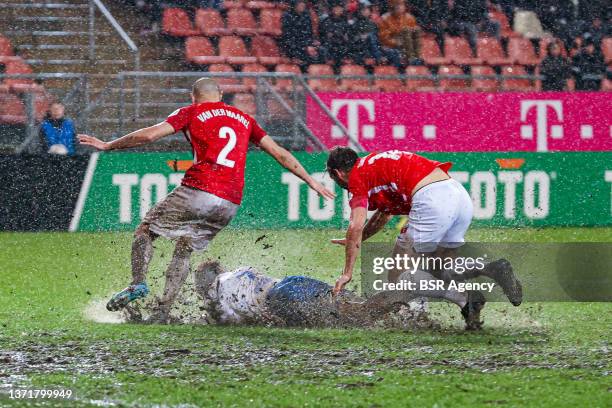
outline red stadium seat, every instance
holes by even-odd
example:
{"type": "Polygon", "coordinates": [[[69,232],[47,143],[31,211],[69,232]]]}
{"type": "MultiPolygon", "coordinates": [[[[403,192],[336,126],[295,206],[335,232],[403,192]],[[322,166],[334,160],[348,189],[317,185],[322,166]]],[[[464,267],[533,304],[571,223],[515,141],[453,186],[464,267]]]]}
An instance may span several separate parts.
{"type": "Polygon", "coordinates": [[[0,123],[7,124],[24,124],[26,121],[25,108],[23,102],[16,96],[12,94],[8,93],[2,93],[0,96],[0,123]]]}
{"type": "MultiPolygon", "coordinates": [[[[247,64],[242,66],[242,73],[263,73],[268,72],[266,68],[259,64],[247,64]]],[[[251,91],[256,89],[257,85],[257,78],[243,78],[243,84],[251,91]]]]}
{"type": "Polygon", "coordinates": [[[199,9],[196,11],[195,22],[196,28],[203,34],[211,37],[231,34],[231,31],[226,28],[224,20],[218,11],[214,9],[199,9]]]}
{"type": "Polygon", "coordinates": [[[434,38],[428,37],[423,37],[421,43],[421,57],[427,65],[439,65],[447,63],[448,61],[442,54],[438,45],[434,38]]]}
{"type": "Polygon", "coordinates": [[[510,59],[506,57],[500,43],[494,38],[483,37],[478,39],[477,43],[477,47],[478,57],[483,60],[484,63],[491,65],[507,65],[511,63],[510,59]]]}
{"type": "Polygon", "coordinates": [[[436,88],[434,83],[433,78],[428,68],[424,66],[407,66],[405,73],[408,77],[406,81],[406,86],[407,90],[413,91],[420,90],[433,90],[436,88]],[[409,78],[411,77],[415,77],[418,76],[418,78],[409,78]]]}
{"type": "MultiPolygon", "coordinates": [[[[240,83],[240,79],[239,79],[234,76],[229,76],[227,77],[217,78],[217,81],[223,91],[229,93],[234,93],[245,92],[249,89],[240,83]]],[[[231,66],[224,64],[213,64],[209,66],[208,72],[217,73],[233,73],[235,72],[231,66]]]]}
{"type": "Polygon", "coordinates": [[[601,47],[604,58],[606,64],[612,62],[612,37],[608,37],[603,39],[601,47]]]}
{"type": "Polygon", "coordinates": [[[539,54],[540,60],[543,60],[547,55],[547,49],[550,43],[555,42],[560,46],[561,50],[561,55],[565,57],[569,56],[568,55],[567,51],[563,43],[559,40],[553,37],[545,37],[541,39],[540,38],[539,47],[540,47],[539,54]]]}
{"type": "Polygon", "coordinates": [[[533,66],[539,64],[540,60],[536,54],[533,46],[530,40],[522,37],[510,38],[508,45],[508,54],[511,61],[516,64],[533,66]]]}
{"type": "Polygon", "coordinates": [[[227,10],[243,8],[246,7],[247,0],[224,0],[223,3],[223,8],[227,10]]]}
{"type": "Polygon", "coordinates": [[[520,35],[513,31],[509,23],[507,16],[502,12],[494,10],[489,13],[489,18],[500,23],[500,32],[502,36],[506,38],[509,37],[515,37],[520,35]]]}
{"type": "Polygon", "coordinates": [[[611,92],[612,90],[612,80],[605,78],[604,78],[601,85],[601,90],[604,91],[611,92]]]}
{"type": "MultiPolygon", "coordinates": [[[[341,78],[340,88],[344,90],[357,91],[363,91],[370,90],[370,84],[367,78],[362,79],[352,78],[341,78]]],[[[367,73],[364,67],[357,65],[348,64],[341,67],[340,74],[349,76],[350,75],[361,75],[365,76],[367,73]]]]}
{"type": "Polygon", "coordinates": [[[516,66],[507,66],[502,68],[502,89],[508,91],[528,91],[534,89],[529,79],[517,78],[511,78],[512,76],[521,75],[527,75],[524,67],[515,65],[516,66]]]}
{"type": "Polygon", "coordinates": [[[237,35],[244,36],[251,36],[256,34],[260,31],[257,26],[256,22],[251,11],[247,9],[239,8],[234,9],[230,9],[227,13],[227,28],[237,35]]]}
{"type": "Polygon", "coordinates": [[[185,55],[187,61],[198,64],[208,64],[225,63],[225,57],[216,55],[216,52],[209,39],[205,37],[188,37],[185,42],[185,55]]]}
{"type": "Polygon", "coordinates": [[[447,36],[445,39],[444,50],[445,48],[445,58],[458,65],[469,65],[480,64],[483,62],[478,58],[473,57],[471,49],[466,39],[462,37],[453,37],[447,36]]]}
{"type": "MultiPolygon", "coordinates": [[[[374,86],[378,89],[382,91],[389,92],[398,92],[403,90],[404,86],[401,79],[375,79],[374,86]]],[[[383,75],[387,76],[392,75],[397,75],[399,74],[396,67],[392,66],[377,66],[374,70],[374,75],[383,75]]]]}
{"type": "Polygon", "coordinates": [[[261,33],[274,36],[280,36],[282,33],[282,25],[281,18],[282,20],[283,11],[278,9],[265,9],[261,11],[260,18],[260,29],[261,33]]]}
{"type": "MultiPolygon", "coordinates": [[[[4,57],[5,70],[5,74],[9,75],[28,74],[32,74],[33,72],[32,68],[22,59],[19,57],[4,57]]],[[[18,85],[33,85],[34,83],[33,79],[25,78],[12,78],[3,80],[5,84],[12,87],[18,85]]]]}
{"type": "Polygon", "coordinates": [[[11,44],[10,40],[4,37],[0,36],[0,56],[12,56],[14,55],[13,50],[12,44],[11,44]]]}
{"type": "Polygon", "coordinates": [[[472,78],[472,88],[478,91],[490,92],[494,92],[498,90],[498,83],[495,72],[492,67],[484,66],[472,66],[471,70],[472,78]],[[486,76],[490,78],[482,78],[479,76],[486,76]]]}
{"type": "MultiPolygon", "coordinates": [[[[281,73],[291,73],[299,75],[302,73],[298,65],[292,64],[280,64],[276,66],[275,71],[281,73]]],[[[282,90],[289,90],[293,89],[293,79],[276,79],[276,87],[282,90]]]]}
{"type": "Polygon", "coordinates": [[[461,75],[465,75],[463,71],[460,67],[454,66],[441,66],[438,73],[439,77],[439,85],[442,90],[464,90],[468,88],[468,81],[464,79],[449,77],[452,76],[461,75]]]}
{"type": "Polygon", "coordinates": [[[285,58],[282,57],[279,50],[275,40],[272,37],[258,36],[252,39],[251,49],[252,49],[254,56],[258,58],[259,63],[266,65],[276,65],[285,62],[285,58]]]}
{"type": "MultiPolygon", "coordinates": [[[[335,78],[314,78],[308,80],[308,84],[313,90],[318,91],[332,91],[337,90],[338,86],[335,78]]],[[[311,76],[334,75],[332,67],[328,65],[318,64],[314,64],[309,66],[308,71],[308,75],[311,76]]]]}
{"type": "Polygon", "coordinates": [[[198,35],[199,31],[194,28],[190,19],[185,10],[178,8],[168,8],[164,10],[162,21],[162,31],[167,34],[172,36],[183,37],[198,35]]]}
{"type": "Polygon", "coordinates": [[[236,36],[226,36],[220,37],[219,44],[219,55],[225,57],[227,62],[231,64],[251,64],[256,62],[257,58],[250,55],[242,39],[236,36]]]}
{"type": "Polygon", "coordinates": [[[233,100],[232,105],[238,109],[251,116],[255,116],[257,112],[256,104],[254,96],[252,94],[242,93],[238,93],[240,94],[235,94],[233,100]]]}

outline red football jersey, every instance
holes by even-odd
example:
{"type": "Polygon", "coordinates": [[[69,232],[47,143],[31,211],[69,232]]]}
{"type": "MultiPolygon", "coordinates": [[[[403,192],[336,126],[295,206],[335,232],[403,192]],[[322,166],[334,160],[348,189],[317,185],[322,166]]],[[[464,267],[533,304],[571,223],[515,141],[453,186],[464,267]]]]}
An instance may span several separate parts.
{"type": "Polygon", "coordinates": [[[365,207],[371,210],[380,210],[386,213],[397,215],[409,213],[411,205],[412,191],[419,182],[433,171],[437,167],[446,172],[452,167],[451,162],[443,163],[431,160],[413,153],[396,150],[392,150],[384,152],[371,154],[357,161],[349,176],[348,190],[351,195],[350,204],[351,208],[365,207]]]}
{"type": "Polygon", "coordinates": [[[166,120],[178,133],[181,129],[192,146],[193,158],[193,164],[187,171],[181,184],[205,191],[237,204],[241,202],[243,192],[246,158],[249,141],[258,144],[266,133],[252,117],[233,107],[220,102],[205,102],[184,107],[173,112],[166,120]]]}

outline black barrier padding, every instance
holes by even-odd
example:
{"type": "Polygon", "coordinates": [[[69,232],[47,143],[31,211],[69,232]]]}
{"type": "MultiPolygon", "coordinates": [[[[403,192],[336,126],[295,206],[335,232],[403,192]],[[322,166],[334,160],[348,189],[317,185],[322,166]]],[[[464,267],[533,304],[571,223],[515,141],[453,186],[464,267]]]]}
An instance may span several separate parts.
{"type": "Polygon", "coordinates": [[[89,156],[66,157],[49,155],[0,155],[0,230],[13,231],[67,230],[76,204],[89,159],[89,156]]]}

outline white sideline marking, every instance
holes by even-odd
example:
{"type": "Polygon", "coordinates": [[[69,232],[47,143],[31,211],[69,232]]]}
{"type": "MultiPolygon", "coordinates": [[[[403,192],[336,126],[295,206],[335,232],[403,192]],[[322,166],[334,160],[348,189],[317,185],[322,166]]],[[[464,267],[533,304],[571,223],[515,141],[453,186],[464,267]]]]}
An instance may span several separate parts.
{"type": "Polygon", "coordinates": [[[81,216],[96,167],[99,156],[99,152],[94,152],[90,157],[83,182],[75,208],[73,214],[69,228],[69,232],[73,232],[77,230],[79,225],[81,216]]]}

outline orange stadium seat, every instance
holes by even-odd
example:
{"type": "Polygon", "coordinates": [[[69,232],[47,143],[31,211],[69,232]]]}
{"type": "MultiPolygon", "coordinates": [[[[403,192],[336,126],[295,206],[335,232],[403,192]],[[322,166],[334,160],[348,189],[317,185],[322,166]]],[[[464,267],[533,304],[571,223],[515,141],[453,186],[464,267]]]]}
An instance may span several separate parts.
{"type": "Polygon", "coordinates": [[[219,55],[225,57],[227,62],[231,64],[236,64],[240,65],[245,64],[251,64],[256,62],[257,58],[250,55],[242,39],[236,36],[226,36],[220,37],[219,44],[219,55]]]}
{"type": "Polygon", "coordinates": [[[502,89],[509,91],[528,91],[534,89],[529,79],[515,78],[510,78],[511,76],[520,75],[528,75],[524,67],[515,65],[516,66],[507,66],[502,68],[502,89]]]}
{"type": "Polygon", "coordinates": [[[167,34],[172,36],[185,37],[198,35],[199,31],[194,28],[190,19],[185,10],[178,8],[168,8],[164,10],[162,21],[162,31],[167,34]]]}
{"type": "MultiPolygon", "coordinates": [[[[226,77],[218,78],[218,82],[221,88],[224,92],[231,93],[247,92],[247,87],[241,84],[240,78],[232,77],[226,77]]],[[[209,72],[218,73],[233,73],[235,72],[232,67],[226,64],[211,64],[208,69],[209,72]]]]}
{"type": "Polygon", "coordinates": [[[567,51],[563,43],[557,39],[553,37],[545,37],[541,39],[540,40],[539,45],[540,51],[539,49],[539,54],[540,60],[543,60],[547,55],[547,49],[550,43],[555,42],[560,46],[561,50],[561,55],[565,57],[569,56],[568,55],[567,51]]]}
{"type": "Polygon", "coordinates": [[[257,26],[257,23],[250,10],[241,8],[236,8],[234,9],[230,9],[227,13],[227,28],[237,35],[244,36],[251,36],[256,34],[260,31],[257,26]]]}
{"type": "MultiPolygon", "coordinates": [[[[374,86],[378,89],[382,91],[389,92],[398,92],[403,90],[404,86],[401,79],[375,79],[374,86]]],[[[377,66],[374,70],[374,75],[399,75],[397,68],[393,66],[377,66]]]]}
{"type": "Polygon", "coordinates": [[[511,63],[510,59],[506,57],[499,41],[498,42],[495,38],[483,37],[478,39],[477,44],[477,49],[478,57],[485,63],[491,65],[507,65],[511,63]]]}
{"type": "Polygon", "coordinates": [[[23,102],[16,96],[12,94],[8,93],[2,93],[0,96],[0,123],[11,124],[24,124],[26,121],[25,108],[23,102]]]}
{"type": "Polygon", "coordinates": [[[203,35],[214,37],[214,36],[227,35],[231,34],[231,31],[226,28],[224,21],[218,10],[213,9],[199,9],[196,11],[195,22],[196,27],[203,35]]]}
{"type": "Polygon", "coordinates": [[[468,86],[468,81],[464,79],[456,78],[452,78],[448,76],[465,75],[463,71],[460,67],[456,66],[441,66],[438,73],[439,77],[439,85],[442,90],[465,90],[468,86]]]}
{"type": "Polygon", "coordinates": [[[216,55],[216,52],[209,39],[205,37],[188,37],[185,42],[185,54],[187,61],[198,64],[212,64],[225,62],[225,58],[221,56],[216,55]]]}
{"type": "MultiPolygon", "coordinates": [[[[332,91],[337,90],[338,86],[335,78],[314,78],[308,80],[308,83],[311,88],[316,91],[332,91]]],[[[313,64],[308,67],[308,75],[316,76],[327,75],[334,75],[332,67],[328,65],[320,64],[313,64]]]]}
{"type": "Polygon", "coordinates": [[[413,76],[427,77],[425,78],[407,78],[406,83],[406,88],[411,91],[420,90],[431,90],[435,89],[435,85],[431,73],[427,67],[423,66],[408,66],[405,71],[405,73],[408,77],[413,76]]]}
{"type": "Polygon", "coordinates": [[[280,36],[282,33],[282,19],[283,11],[278,9],[265,9],[261,11],[260,18],[260,30],[262,34],[264,34],[276,36],[280,36]]]}
{"type": "Polygon", "coordinates": [[[494,92],[498,90],[498,83],[495,72],[492,67],[486,66],[471,66],[472,82],[472,88],[478,91],[490,92],[494,92]],[[478,76],[486,76],[491,78],[481,78],[478,76]]]}
{"type": "MultiPolygon", "coordinates": [[[[244,73],[263,73],[268,72],[266,68],[259,64],[247,64],[243,66],[241,71],[244,73]]],[[[257,86],[257,78],[243,78],[243,84],[250,90],[255,90],[257,86]]]]}
{"type": "Polygon", "coordinates": [[[516,64],[533,66],[539,64],[540,60],[536,54],[533,45],[529,39],[520,37],[516,37],[514,38],[510,38],[508,45],[508,54],[511,61],[516,64]]]}
{"type": "Polygon", "coordinates": [[[612,62],[612,37],[607,37],[609,38],[604,38],[601,45],[602,51],[604,57],[605,63],[609,63],[612,62]]]}
{"type": "MultiPolygon", "coordinates": [[[[340,88],[345,90],[356,91],[361,91],[370,90],[370,84],[368,79],[347,78],[341,80],[340,88]]],[[[368,75],[364,67],[357,65],[349,64],[341,66],[340,74],[349,76],[350,75],[368,75]]]]}
{"type": "Polygon", "coordinates": [[[252,40],[251,48],[254,56],[258,59],[259,63],[266,65],[274,65],[285,62],[283,56],[282,58],[275,40],[273,38],[264,36],[256,36],[252,40]]]}
{"type": "Polygon", "coordinates": [[[244,93],[238,93],[240,94],[235,94],[233,100],[232,105],[242,111],[251,116],[256,116],[257,110],[255,99],[252,94],[244,93]]]}
{"type": "Polygon", "coordinates": [[[13,52],[13,48],[11,43],[10,40],[4,37],[0,36],[0,56],[10,56],[14,55],[13,52]]]}
{"type": "Polygon", "coordinates": [[[427,65],[439,65],[447,63],[448,61],[442,54],[438,45],[434,38],[428,37],[423,37],[421,43],[421,57],[427,65]]]}
{"type": "Polygon", "coordinates": [[[478,58],[473,57],[471,49],[466,39],[462,37],[453,37],[447,36],[445,39],[444,50],[445,48],[445,58],[458,65],[467,65],[480,64],[483,62],[478,58]]]}
{"type": "MultiPolygon", "coordinates": [[[[291,73],[299,75],[302,73],[298,65],[292,64],[280,64],[275,67],[275,72],[284,73],[291,73]]],[[[293,79],[276,79],[276,87],[283,90],[288,90],[293,89],[293,79]]]]}

